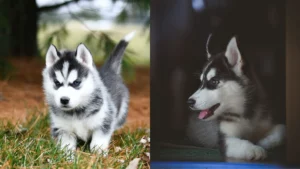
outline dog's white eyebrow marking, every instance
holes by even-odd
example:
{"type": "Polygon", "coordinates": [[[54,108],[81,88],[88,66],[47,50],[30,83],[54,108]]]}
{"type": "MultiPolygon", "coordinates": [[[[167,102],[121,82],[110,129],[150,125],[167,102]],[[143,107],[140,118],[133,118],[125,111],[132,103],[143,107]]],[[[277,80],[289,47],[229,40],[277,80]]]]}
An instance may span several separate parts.
{"type": "Polygon", "coordinates": [[[216,76],[216,69],[215,68],[211,68],[207,74],[206,79],[207,77],[208,82],[212,77],[216,76]]]}
{"type": "Polygon", "coordinates": [[[203,81],[204,75],[204,74],[209,67],[212,63],[212,59],[211,62],[210,60],[204,68],[200,77],[200,81],[203,81]]]}
{"type": "Polygon", "coordinates": [[[67,75],[69,66],[69,62],[64,62],[63,65],[62,71],[64,78],[67,78],[67,75]]]}
{"type": "MultiPolygon", "coordinates": [[[[213,62],[213,60],[212,60],[208,62],[204,68],[202,72],[202,76],[205,72],[206,74],[206,72],[209,68],[210,66],[213,62]]],[[[203,76],[199,78],[201,78],[201,81],[204,77],[203,76]]]]}
{"type": "Polygon", "coordinates": [[[69,75],[68,80],[69,83],[73,83],[77,78],[78,77],[78,73],[77,70],[72,70],[69,75]]]}
{"type": "Polygon", "coordinates": [[[61,72],[59,71],[55,71],[56,78],[61,84],[64,80],[64,79],[61,72]]]}

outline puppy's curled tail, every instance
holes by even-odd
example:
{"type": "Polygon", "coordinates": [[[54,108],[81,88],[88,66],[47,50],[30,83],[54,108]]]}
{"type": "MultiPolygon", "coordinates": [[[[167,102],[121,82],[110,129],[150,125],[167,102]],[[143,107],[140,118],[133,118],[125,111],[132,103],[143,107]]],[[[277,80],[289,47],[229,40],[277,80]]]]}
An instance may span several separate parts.
{"type": "Polygon", "coordinates": [[[127,46],[128,46],[129,41],[134,37],[135,33],[135,31],[133,31],[125,36],[116,46],[110,55],[106,62],[103,66],[103,68],[112,70],[114,72],[117,74],[120,74],[121,68],[121,62],[127,46]]]}

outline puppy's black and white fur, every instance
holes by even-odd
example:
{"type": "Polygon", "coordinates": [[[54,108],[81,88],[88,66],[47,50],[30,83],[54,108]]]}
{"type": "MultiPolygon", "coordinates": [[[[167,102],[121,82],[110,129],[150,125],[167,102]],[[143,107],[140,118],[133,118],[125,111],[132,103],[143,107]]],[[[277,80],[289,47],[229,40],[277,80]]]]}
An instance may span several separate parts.
{"type": "Polygon", "coordinates": [[[125,122],[127,115],[129,96],[128,88],[124,84],[121,75],[121,62],[126,48],[130,39],[134,36],[133,32],[120,41],[104,65],[98,70],[95,65],[91,54],[87,48],[82,44],[77,47],[76,51],[58,51],[52,44],[49,48],[46,55],[46,66],[43,72],[43,85],[44,91],[49,108],[51,121],[51,132],[53,137],[61,147],[70,152],[75,151],[78,140],[82,140],[86,142],[90,142],[90,149],[99,153],[107,153],[111,137],[114,131],[122,126],[125,122]]]}
{"type": "MultiPolygon", "coordinates": [[[[188,102],[191,109],[197,112],[198,120],[197,125],[200,131],[207,130],[199,134],[198,138],[202,141],[202,144],[211,147],[215,147],[218,139],[224,139],[225,153],[226,157],[238,159],[249,160],[253,159],[257,160],[266,158],[267,154],[265,150],[279,145],[283,143],[285,135],[285,125],[274,124],[272,118],[270,110],[268,108],[266,95],[259,81],[249,65],[242,56],[238,48],[237,42],[234,36],[228,44],[225,52],[211,55],[207,50],[208,60],[204,67],[200,78],[201,84],[198,90],[189,98],[188,102]],[[218,137],[218,132],[220,132],[222,137],[218,137]]],[[[207,45],[209,43],[209,36],[207,45]]]]}

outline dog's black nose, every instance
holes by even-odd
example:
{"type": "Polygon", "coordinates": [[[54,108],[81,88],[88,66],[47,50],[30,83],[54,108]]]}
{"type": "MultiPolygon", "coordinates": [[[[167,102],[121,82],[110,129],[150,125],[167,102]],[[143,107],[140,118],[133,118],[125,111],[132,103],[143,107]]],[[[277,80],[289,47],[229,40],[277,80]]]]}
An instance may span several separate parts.
{"type": "Polygon", "coordinates": [[[193,105],[197,102],[193,99],[188,99],[187,104],[190,106],[195,106],[193,105]]]}
{"type": "Polygon", "coordinates": [[[67,97],[62,97],[60,100],[60,101],[63,105],[67,105],[68,104],[70,99],[67,97]]]}

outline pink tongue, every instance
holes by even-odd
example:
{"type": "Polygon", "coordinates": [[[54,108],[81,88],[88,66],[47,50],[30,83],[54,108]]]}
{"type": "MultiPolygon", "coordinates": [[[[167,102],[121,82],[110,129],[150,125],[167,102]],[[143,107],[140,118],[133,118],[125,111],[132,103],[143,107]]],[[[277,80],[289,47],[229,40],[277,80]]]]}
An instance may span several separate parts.
{"type": "Polygon", "coordinates": [[[204,119],[208,114],[208,110],[202,110],[199,115],[198,118],[200,119],[204,119]]]}

